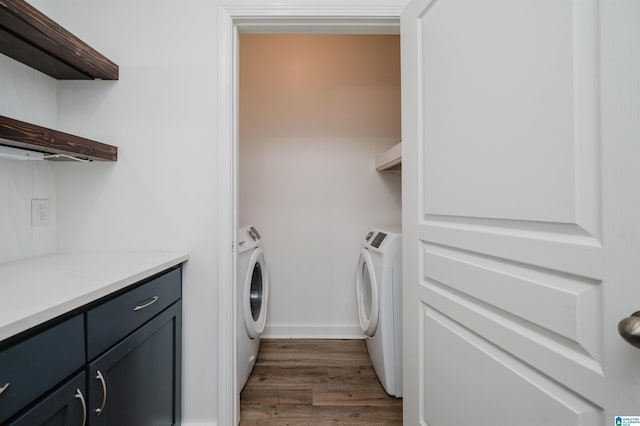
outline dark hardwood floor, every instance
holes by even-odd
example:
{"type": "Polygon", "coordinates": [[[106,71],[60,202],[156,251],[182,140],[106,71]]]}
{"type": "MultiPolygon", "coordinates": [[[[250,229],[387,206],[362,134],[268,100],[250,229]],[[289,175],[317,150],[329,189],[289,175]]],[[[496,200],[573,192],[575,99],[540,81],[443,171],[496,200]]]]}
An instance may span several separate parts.
{"type": "Polygon", "coordinates": [[[295,339],[271,340],[263,339],[257,361],[252,373],[241,394],[240,426],[262,425],[402,425],[402,400],[387,396],[380,384],[371,365],[363,340],[339,340],[295,339]]]}

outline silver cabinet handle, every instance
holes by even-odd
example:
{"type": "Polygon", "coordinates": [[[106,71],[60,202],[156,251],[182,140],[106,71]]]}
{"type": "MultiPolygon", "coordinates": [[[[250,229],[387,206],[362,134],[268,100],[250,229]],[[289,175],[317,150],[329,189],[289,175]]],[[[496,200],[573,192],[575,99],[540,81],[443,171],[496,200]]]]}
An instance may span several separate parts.
{"type": "Polygon", "coordinates": [[[640,311],[634,313],[630,316],[620,321],[618,325],[618,330],[620,335],[630,344],[640,349],[640,311]]]}
{"type": "Polygon", "coordinates": [[[107,391],[106,382],[100,370],[97,371],[96,379],[101,382],[103,390],[103,399],[101,408],[98,408],[94,411],[98,414],[96,415],[99,416],[103,413],[106,403],[107,397],[107,391]]]}
{"type": "Polygon", "coordinates": [[[0,394],[2,394],[10,385],[10,383],[6,383],[4,386],[0,387],[0,394]]]}
{"type": "Polygon", "coordinates": [[[143,309],[153,304],[158,301],[159,297],[157,296],[153,296],[150,301],[141,305],[139,305],[135,306],[133,310],[136,311],[143,309]]]}
{"type": "Polygon", "coordinates": [[[83,410],[83,417],[82,426],[86,426],[87,411],[85,399],[80,389],[77,389],[76,392],[75,398],[80,400],[83,410]]]}

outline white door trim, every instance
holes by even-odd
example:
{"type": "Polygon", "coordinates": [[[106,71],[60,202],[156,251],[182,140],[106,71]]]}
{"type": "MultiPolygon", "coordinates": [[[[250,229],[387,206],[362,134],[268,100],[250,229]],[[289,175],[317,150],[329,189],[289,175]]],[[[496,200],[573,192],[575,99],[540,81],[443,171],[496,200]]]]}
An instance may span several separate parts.
{"type": "Polygon", "coordinates": [[[233,249],[238,224],[237,197],[238,169],[237,64],[238,32],[267,33],[329,33],[376,34],[399,33],[399,16],[408,0],[334,0],[326,1],[282,0],[275,3],[256,0],[226,2],[219,7],[219,49],[218,164],[218,351],[218,425],[236,425],[239,420],[239,397],[236,382],[236,298],[235,294],[236,272],[236,260],[233,249]]]}

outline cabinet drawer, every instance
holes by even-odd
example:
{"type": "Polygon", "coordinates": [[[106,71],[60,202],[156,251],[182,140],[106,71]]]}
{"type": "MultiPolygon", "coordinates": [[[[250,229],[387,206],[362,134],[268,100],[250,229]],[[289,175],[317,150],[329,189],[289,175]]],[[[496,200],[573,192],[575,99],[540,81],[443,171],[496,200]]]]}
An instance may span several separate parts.
{"type": "Polygon", "coordinates": [[[19,411],[25,406],[79,369],[85,364],[84,347],[84,329],[83,316],[79,315],[25,340],[0,352],[0,389],[5,388],[0,395],[0,423],[19,411]]]}
{"type": "Polygon", "coordinates": [[[111,300],[87,312],[87,354],[90,360],[93,359],[180,298],[181,292],[181,269],[178,268],[156,278],[145,284],[111,300]]]}

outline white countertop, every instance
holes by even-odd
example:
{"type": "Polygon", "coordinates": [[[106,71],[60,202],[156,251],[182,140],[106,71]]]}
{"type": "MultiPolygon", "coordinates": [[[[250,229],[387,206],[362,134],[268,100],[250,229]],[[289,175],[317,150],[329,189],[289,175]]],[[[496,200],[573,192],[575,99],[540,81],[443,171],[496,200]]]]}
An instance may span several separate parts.
{"type": "Polygon", "coordinates": [[[144,279],[187,260],[189,255],[185,252],[127,252],[123,253],[69,254],[56,254],[0,264],[0,341],[36,326],[144,279]]]}

